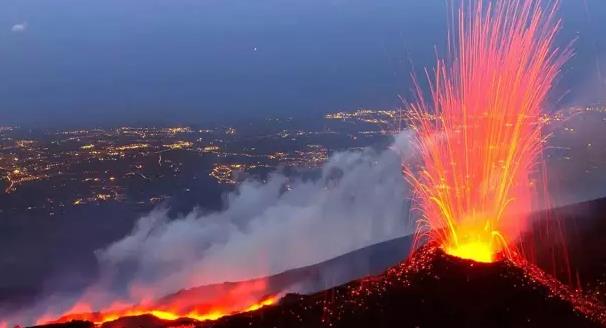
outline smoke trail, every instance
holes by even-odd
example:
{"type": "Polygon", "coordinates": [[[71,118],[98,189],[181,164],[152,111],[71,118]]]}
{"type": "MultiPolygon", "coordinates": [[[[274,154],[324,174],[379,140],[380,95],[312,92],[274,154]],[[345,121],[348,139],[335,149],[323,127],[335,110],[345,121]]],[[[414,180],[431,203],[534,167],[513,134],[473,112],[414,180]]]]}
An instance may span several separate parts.
{"type": "MultiPolygon", "coordinates": [[[[225,210],[209,214],[197,209],[179,218],[170,218],[166,209],[158,209],[141,218],[129,235],[97,252],[101,273],[101,280],[82,294],[68,301],[56,294],[38,307],[51,320],[69,310],[77,300],[85,299],[92,310],[103,310],[117,300],[133,304],[163,296],[181,289],[228,281],[238,281],[275,274],[290,269],[317,263],[372,244],[402,236],[410,232],[408,221],[407,188],[400,171],[402,155],[408,153],[408,134],[401,133],[389,149],[380,152],[370,149],[338,153],[332,156],[322,168],[319,179],[291,179],[280,173],[273,174],[266,183],[254,180],[246,181],[234,192],[227,195],[225,210]]],[[[32,312],[21,314],[20,319],[40,318],[41,313],[32,312]]]]}

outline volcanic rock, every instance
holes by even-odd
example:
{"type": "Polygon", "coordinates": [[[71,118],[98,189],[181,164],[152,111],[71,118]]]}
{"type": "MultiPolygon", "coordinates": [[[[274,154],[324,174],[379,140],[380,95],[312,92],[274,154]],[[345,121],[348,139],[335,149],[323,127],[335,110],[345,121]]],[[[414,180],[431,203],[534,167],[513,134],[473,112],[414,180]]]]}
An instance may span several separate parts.
{"type": "MultiPolygon", "coordinates": [[[[270,327],[285,328],[341,327],[346,328],[393,327],[606,327],[606,308],[597,301],[565,286],[531,264],[506,260],[494,263],[479,263],[448,256],[437,247],[425,246],[410,258],[380,275],[366,278],[311,295],[287,295],[276,305],[263,308],[257,311],[225,317],[216,321],[201,322],[182,320],[173,322],[160,320],[150,316],[123,318],[113,322],[104,324],[102,328],[158,328],[181,327],[218,328],[270,327]]],[[[83,323],[58,325],[51,328],[81,328],[83,323]]]]}
{"type": "MultiPolygon", "coordinates": [[[[430,247],[416,253],[411,259],[393,266],[405,252],[394,254],[409,247],[409,242],[392,241],[379,252],[373,251],[356,252],[323,265],[323,270],[312,267],[283,274],[267,280],[277,289],[311,275],[314,289],[326,284],[319,273],[331,268],[348,268],[353,277],[360,276],[367,259],[388,259],[372,267],[394,266],[381,275],[355,281],[307,296],[299,295],[286,295],[277,306],[267,307],[255,312],[240,314],[205,323],[186,321],[170,322],[139,317],[124,318],[110,324],[112,328],[131,327],[154,328],[184,325],[204,327],[276,327],[280,328],[301,327],[473,327],[597,327],[606,326],[606,312],[601,304],[606,302],[605,274],[606,254],[602,237],[606,232],[606,221],[600,218],[606,210],[606,198],[536,214],[535,223],[548,222],[540,218],[557,219],[567,236],[566,250],[573,272],[574,281],[581,281],[577,285],[598,300],[591,299],[563,285],[543,272],[548,272],[569,283],[569,272],[556,270],[552,267],[554,247],[559,241],[529,236],[537,255],[534,260],[542,270],[532,265],[521,265],[506,261],[488,264],[480,264],[447,256],[438,249],[430,247]]],[[[73,324],[53,325],[52,328],[87,328],[81,321],[73,324]]],[[[185,291],[188,295],[205,294],[208,290],[204,288],[185,291]]],[[[539,225],[533,231],[543,231],[539,225]]]]}
{"type": "Polygon", "coordinates": [[[438,247],[425,247],[406,262],[394,267],[381,275],[352,282],[348,284],[309,296],[291,295],[284,298],[278,306],[269,307],[253,313],[246,313],[224,318],[203,326],[212,328],[269,327],[345,327],[349,328],[356,327],[600,327],[606,325],[606,312],[601,304],[568,288],[530,264],[519,265],[509,261],[485,264],[455,258],[445,254],[438,247]]]}

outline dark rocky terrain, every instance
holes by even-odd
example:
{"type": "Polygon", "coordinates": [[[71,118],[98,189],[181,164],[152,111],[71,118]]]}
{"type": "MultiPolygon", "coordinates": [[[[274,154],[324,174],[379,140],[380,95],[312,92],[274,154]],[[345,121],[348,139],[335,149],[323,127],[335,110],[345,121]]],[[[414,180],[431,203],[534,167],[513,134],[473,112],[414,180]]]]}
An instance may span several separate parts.
{"type": "MultiPolygon", "coordinates": [[[[257,311],[230,316],[211,322],[197,322],[185,319],[169,322],[150,316],[131,317],[104,324],[104,328],[127,328],[131,327],[154,328],[180,326],[189,326],[219,328],[261,327],[446,327],[606,327],[605,287],[606,255],[602,237],[606,231],[606,220],[601,219],[602,213],[606,213],[606,200],[597,200],[536,214],[534,234],[524,236],[523,247],[532,246],[532,256],[537,265],[520,262],[501,261],[496,263],[482,264],[450,257],[435,247],[427,246],[406,261],[401,260],[406,254],[401,247],[410,245],[409,239],[400,239],[367,248],[318,265],[291,271],[269,278],[270,284],[277,290],[296,283],[307,282],[312,295],[288,294],[277,304],[257,311]],[[386,272],[333,287],[326,281],[326,273],[330,268],[337,270],[350,269],[352,278],[365,272],[376,274],[388,267],[386,272]],[[561,232],[565,232],[567,238],[562,243],[561,232]],[[543,217],[551,217],[547,227],[543,217]],[[572,269],[562,270],[566,263],[572,269]]],[[[51,328],[81,328],[91,323],[75,322],[56,326],[51,328]]],[[[180,292],[193,295],[206,293],[208,286],[180,292]]],[[[342,274],[342,280],[351,277],[342,274]]]]}
{"type": "Polygon", "coordinates": [[[279,306],[269,307],[257,312],[227,317],[203,326],[215,328],[260,327],[487,327],[599,327],[606,323],[606,313],[602,305],[570,289],[528,263],[523,266],[507,261],[488,264],[481,264],[448,256],[436,247],[425,247],[410,259],[388,270],[384,274],[352,282],[345,285],[309,296],[290,295],[283,299],[279,306]]]}

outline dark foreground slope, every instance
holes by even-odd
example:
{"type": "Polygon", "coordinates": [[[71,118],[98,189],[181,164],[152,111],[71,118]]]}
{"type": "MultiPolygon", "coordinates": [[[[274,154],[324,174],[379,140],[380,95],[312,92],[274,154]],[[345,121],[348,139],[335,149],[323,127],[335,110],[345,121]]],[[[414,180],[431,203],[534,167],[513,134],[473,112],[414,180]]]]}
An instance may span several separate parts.
{"type": "Polygon", "coordinates": [[[603,307],[576,294],[532,266],[522,267],[506,261],[490,264],[480,264],[451,257],[436,248],[429,247],[416,254],[412,259],[389,270],[382,275],[362,280],[309,296],[288,296],[277,306],[266,308],[254,313],[243,314],[225,318],[203,327],[221,328],[260,327],[428,327],[600,327],[606,323],[606,314],[603,307]]]}
{"type": "MultiPolygon", "coordinates": [[[[405,256],[409,240],[396,240],[347,255],[320,265],[296,270],[272,277],[270,285],[277,290],[304,282],[312,292],[326,288],[342,279],[355,278],[370,273],[376,274],[393,265],[386,273],[373,278],[367,278],[308,296],[288,295],[276,306],[265,308],[259,311],[227,317],[215,322],[200,323],[187,320],[168,322],[149,316],[122,319],[105,325],[107,328],[120,327],[162,328],[184,324],[202,327],[276,327],[280,328],[301,327],[489,327],[597,327],[605,323],[603,309],[570,291],[532,266],[521,268],[510,263],[478,264],[451,258],[438,251],[421,256],[417,254],[411,264],[397,264],[405,256]],[[347,272],[335,281],[334,272],[347,272]]],[[[606,302],[606,250],[603,239],[606,233],[606,200],[596,200],[551,211],[548,215],[540,212],[537,216],[539,226],[543,217],[556,218],[568,237],[567,248],[573,279],[593,297],[606,302]]],[[[563,281],[571,278],[569,273],[553,271],[553,256],[562,251],[558,240],[542,239],[532,236],[536,249],[536,258],[541,269],[553,274],[563,281]]],[[[204,287],[181,292],[202,297],[209,291],[204,287]]],[[[69,323],[56,328],[70,327],[69,323]]]]}
{"type": "MultiPolygon", "coordinates": [[[[521,265],[506,261],[489,264],[481,264],[448,256],[436,247],[425,247],[408,260],[388,270],[384,274],[356,281],[312,295],[287,295],[278,305],[266,307],[258,311],[226,317],[213,322],[197,322],[186,320],[175,322],[165,322],[149,316],[125,318],[103,325],[104,328],[141,327],[153,328],[183,326],[203,328],[302,328],[325,327],[345,328],[392,327],[601,327],[606,324],[606,312],[602,306],[574,292],[530,265],[521,265]]],[[[83,328],[81,322],[56,327],[83,328]]]]}
{"type": "Polygon", "coordinates": [[[589,293],[598,296],[605,305],[606,303],[606,198],[575,204],[536,214],[537,220],[533,232],[533,236],[528,237],[534,251],[533,261],[541,268],[567,284],[579,287],[589,293]],[[563,232],[564,244],[558,233],[563,232]],[[555,257],[560,261],[554,261],[555,257]],[[562,261],[565,257],[566,261],[562,261]]]}
{"type": "Polygon", "coordinates": [[[158,304],[171,303],[178,298],[183,305],[184,300],[190,300],[199,304],[212,301],[214,297],[220,298],[224,293],[233,293],[247,284],[253,284],[262,280],[266,289],[260,290],[253,295],[247,296],[259,299],[269,295],[280,295],[287,291],[294,291],[307,294],[317,292],[331,288],[365,276],[379,274],[400,262],[407,257],[411,248],[412,238],[408,236],[392,240],[354,251],[330,260],[317,264],[287,271],[269,277],[265,277],[254,280],[209,285],[183,290],[165,297],[157,301],[158,304]]]}

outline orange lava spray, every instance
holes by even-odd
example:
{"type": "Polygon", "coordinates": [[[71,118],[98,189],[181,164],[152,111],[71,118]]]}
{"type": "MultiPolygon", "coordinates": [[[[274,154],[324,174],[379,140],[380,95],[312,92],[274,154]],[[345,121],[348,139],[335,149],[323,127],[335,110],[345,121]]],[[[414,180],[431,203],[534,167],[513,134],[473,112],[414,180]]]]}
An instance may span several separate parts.
{"type": "Polygon", "coordinates": [[[421,163],[420,168],[404,166],[404,174],[413,187],[423,215],[418,222],[418,236],[427,235],[451,255],[482,262],[494,262],[500,254],[511,256],[511,245],[526,226],[527,216],[532,209],[533,177],[537,170],[544,137],[541,130],[541,108],[562,66],[573,55],[569,48],[561,49],[553,48],[554,39],[562,23],[556,17],[558,5],[557,1],[542,5],[541,1],[525,0],[501,0],[468,2],[465,0],[452,24],[449,36],[449,57],[445,60],[438,60],[434,76],[430,78],[431,97],[426,99],[417,82],[418,103],[413,104],[410,117],[416,138],[421,163]]]}

